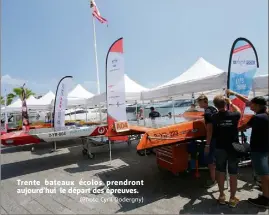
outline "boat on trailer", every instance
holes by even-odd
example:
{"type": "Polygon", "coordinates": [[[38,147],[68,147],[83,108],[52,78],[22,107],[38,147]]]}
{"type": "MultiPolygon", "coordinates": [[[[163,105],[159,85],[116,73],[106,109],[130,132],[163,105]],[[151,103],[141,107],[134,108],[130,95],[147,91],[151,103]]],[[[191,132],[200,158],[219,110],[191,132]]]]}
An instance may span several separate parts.
{"type": "Polygon", "coordinates": [[[93,144],[96,146],[100,146],[100,142],[90,141],[89,143],[89,138],[92,138],[104,136],[107,131],[107,125],[94,125],[90,126],[67,126],[59,131],[55,131],[54,128],[46,128],[32,129],[28,132],[22,131],[17,131],[8,133],[1,135],[0,139],[2,144],[6,146],[19,146],[33,144],[33,145],[38,144],[44,142],[55,142],[69,140],[80,139],[82,143],[83,147],[82,152],[84,155],[88,155],[89,158],[93,158],[94,156],[89,147],[89,144],[93,144]]]}
{"type": "Polygon", "coordinates": [[[68,126],[63,129],[59,131],[56,131],[52,128],[47,128],[31,129],[29,132],[21,131],[12,132],[4,134],[1,137],[1,143],[4,145],[14,145],[14,146],[30,144],[37,144],[43,142],[50,142],[61,141],[80,138],[87,137],[92,137],[104,135],[106,132],[107,126],[105,125],[101,125],[97,126],[83,126],[79,127],[75,126],[68,126]]]}

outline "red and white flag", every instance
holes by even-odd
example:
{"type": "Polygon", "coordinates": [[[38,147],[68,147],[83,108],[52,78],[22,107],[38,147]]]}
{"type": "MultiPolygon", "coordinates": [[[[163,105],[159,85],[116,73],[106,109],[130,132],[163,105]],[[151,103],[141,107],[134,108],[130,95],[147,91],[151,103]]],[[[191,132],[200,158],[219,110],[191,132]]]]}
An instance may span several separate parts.
{"type": "Polygon", "coordinates": [[[96,19],[102,23],[107,23],[107,20],[101,16],[100,12],[99,11],[94,0],[91,0],[90,6],[92,10],[92,14],[96,19]]]}

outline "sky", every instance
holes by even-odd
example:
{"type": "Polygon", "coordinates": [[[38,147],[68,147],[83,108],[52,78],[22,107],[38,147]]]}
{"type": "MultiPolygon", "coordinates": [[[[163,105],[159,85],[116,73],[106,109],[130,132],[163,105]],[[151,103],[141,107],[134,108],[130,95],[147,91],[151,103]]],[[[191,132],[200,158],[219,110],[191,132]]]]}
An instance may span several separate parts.
{"type": "MultiPolygon", "coordinates": [[[[259,56],[260,66],[258,74],[268,74],[268,0],[227,0],[223,1],[209,0],[112,0],[95,0],[102,16],[108,20],[108,27],[96,21],[97,49],[101,92],[105,92],[105,60],[107,52],[111,44],[120,37],[124,37],[125,72],[130,78],[145,87],[152,88],[171,80],[183,73],[201,57],[210,63],[223,70],[227,71],[230,51],[233,41],[239,37],[245,37],[253,43],[259,56]]],[[[2,0],[1,17],[1,91],[20,86],[24,83],[37,94],[44,94],[50,90],[55,92],[58,81],[64,76],[73,75],[73,85],[80,84],[93,93],[97,93],[96,80],[96,72],[92,17],[88,0],[2,0]]]]}

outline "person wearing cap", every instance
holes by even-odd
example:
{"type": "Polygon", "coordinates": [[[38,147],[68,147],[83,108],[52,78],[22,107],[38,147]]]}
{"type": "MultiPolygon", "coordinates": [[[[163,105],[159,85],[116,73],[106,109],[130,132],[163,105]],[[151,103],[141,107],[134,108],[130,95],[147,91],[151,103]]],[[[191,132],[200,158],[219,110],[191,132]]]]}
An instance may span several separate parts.
{"type": "Polygon", "coordinates": [[[269,117],[266,105],[266,100],[262,97],[255,97],[249,101],[248,99],[241,95],[230,90],[227,90],[227,95],[233,95],[244,102],[249,104],[251,110],[255,112],[255,115],[249,120],[247,124],[243,126],[244,130],[249,128],[253,128],[252,129],[250,140],[250,144],[251,156],[252,164],[256,173],[261,179],[262,195],[254,199],[247,199],[252,204],[260,207],[269,208],[269,131],[269,117]]]}
{"type": "Polygon", "coordinates": [[[217,183],[215,177],[215,138],[212,136],[213,132],[213,126],[212,121],[211,119],[213,114],[217,113],[217,109],[214,107],[209,105],[208,102],[208,97],[203,94],[202,94],[197,98],[197,102],[199,106],[199,107],[204,109],[204,119],[206,126],[206,144],[205,148],[206,160],[209,170],[210,174],[210,180],[207,181],[206,186],[208,188],[215,186],[217,183]]]}

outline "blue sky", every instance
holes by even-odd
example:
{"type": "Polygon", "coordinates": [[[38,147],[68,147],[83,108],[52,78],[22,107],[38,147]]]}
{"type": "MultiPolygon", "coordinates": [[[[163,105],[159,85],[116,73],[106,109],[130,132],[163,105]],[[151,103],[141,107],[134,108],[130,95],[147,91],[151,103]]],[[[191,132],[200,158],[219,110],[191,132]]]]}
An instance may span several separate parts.
{"type": "MultiPolygon", "coordinates": [[[[222,70],[227,70],[230,50],[233,41],[238,37],[246,37],[253,43],[257,50],[260,62],[259,74],[268,74],[268,0],[227,0],[223,1],[209,0],[123,0],[96,0],[97,5],[103,17],[109,21],[109,26],[96,22],[97,44],[100,75],[101,92],[105,90],[105,59],[108,49],[113,42],[120,37],[124,37],[125,65],[125,72],[129,77],[145,87],[154,87],[175,78],[191,66],[200,56],[222,70]]],[[[96,78],[95,59],[93,41],[93,30],[89,0],[2,0],[2,27],[1,62],[2,88],[9,89],[27,81],[27,87],[38,93],[45,93],[49,90],[55,91],[57,83],[64,75],[72,75],[74,79],[74,84],[79,83],[91,92],[96,94],[96,78]]]]}

